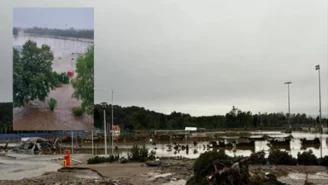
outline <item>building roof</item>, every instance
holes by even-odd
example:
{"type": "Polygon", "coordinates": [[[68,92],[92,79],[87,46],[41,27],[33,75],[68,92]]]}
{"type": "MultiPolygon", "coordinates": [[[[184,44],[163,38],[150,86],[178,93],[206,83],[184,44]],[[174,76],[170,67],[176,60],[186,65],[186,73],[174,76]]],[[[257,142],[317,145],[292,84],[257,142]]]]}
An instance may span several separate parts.
{"type": "Polygon", "coordinates": [[[120,130],[120,129],[119,125],[113,125],[112,128],[112,130],[120,130]]]}
{"type": "Polygon", "coordinates": [[[197,131],[197,127],[185,127],[185,130],[188,131],[197,131]]]}

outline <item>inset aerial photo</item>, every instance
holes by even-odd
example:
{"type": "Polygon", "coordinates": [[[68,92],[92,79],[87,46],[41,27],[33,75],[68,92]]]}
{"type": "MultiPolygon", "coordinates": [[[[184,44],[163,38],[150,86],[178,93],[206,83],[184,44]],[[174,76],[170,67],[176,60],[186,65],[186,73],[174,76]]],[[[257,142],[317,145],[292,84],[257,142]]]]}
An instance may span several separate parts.
{"type": "Polygon", "coordinates": [[[14,8],[13,23],[13,130],[91,130],[94,126],[93,116],[94,90],[94,15],[93,8],[14,8]]]}

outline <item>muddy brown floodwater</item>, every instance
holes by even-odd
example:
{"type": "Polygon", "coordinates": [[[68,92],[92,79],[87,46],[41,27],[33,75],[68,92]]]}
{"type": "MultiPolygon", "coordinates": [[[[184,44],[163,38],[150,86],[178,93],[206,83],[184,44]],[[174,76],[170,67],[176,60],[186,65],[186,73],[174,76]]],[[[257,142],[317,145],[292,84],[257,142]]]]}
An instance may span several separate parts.
{"type": "MultiPolygon", "coordinates": [[[[60,87],[50,92],[44,103],[36,100],[23,107],[14,108],[13,113],[13,129],[16,130],[91,130],[94,126],[94,122],[92,117],[85,114],[79,117],[74,116],[72,112],[73,107],[80,106],[82,102],[72,98],[74,90],[71,84],[62,84],[60,87]],[[50,110],[48,102],[51,97],[57,100],[57,105],[53,111],[50,110]]],[[[26,41],[30,39],[37,42],[38,46],[45,44],[49,45],[54,53],[54,59],[52,69],[58,73],[67,72],[71,70],[75,70],[76,60],[80,54],[85,52],[90,43],[86,42],[73,41],[69,41],[57,38],[51,38],[23,35],[13,39],[14,45],[23,45],[26,41]]],[[[76,77],[76,71],[74,77],[76,77]]]]}
{"type": "Polygon", "coordinates": [[[82,104],[79,101],[70,97],[74,90],[70,84],[63,84],[62,87],[58,88],[50,93],[46,101],[42,102],[34,101],[33,103],[20,108],[14,108],[14,119],[13,124],[14,130],[89,130],[93,129],[93,121],[92,117],[84,114],[80,117],[74,116],[71,109],[82,104]],[[49,108],[47,103],[49,98],[55,98],[57,101],[57,107],[52,112],[49,108]]]}

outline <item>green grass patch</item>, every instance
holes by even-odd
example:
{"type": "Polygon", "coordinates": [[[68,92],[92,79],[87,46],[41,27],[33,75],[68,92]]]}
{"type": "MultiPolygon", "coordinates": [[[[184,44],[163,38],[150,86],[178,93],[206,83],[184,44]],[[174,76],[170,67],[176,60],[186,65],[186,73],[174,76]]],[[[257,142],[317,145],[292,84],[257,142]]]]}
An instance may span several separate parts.
{"type": "Polygon", "coordinates": [[[53,111],[57,105],[57,100],[53,98],[51,98],[48,102],[49,107],[51,111],[53,111]]]}

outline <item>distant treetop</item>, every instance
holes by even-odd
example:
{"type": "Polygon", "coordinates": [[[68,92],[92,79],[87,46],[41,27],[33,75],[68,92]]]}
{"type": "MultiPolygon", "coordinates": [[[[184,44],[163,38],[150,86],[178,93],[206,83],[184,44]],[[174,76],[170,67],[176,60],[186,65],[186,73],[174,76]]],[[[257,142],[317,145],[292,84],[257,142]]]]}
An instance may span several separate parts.
{"type": "Polygon", "coordinates": [[[64,37],[78,38],[93,39],[94,37],[94,30],[78,29],[71,28],[69,29],[53,29],[37,27],[32,27],[34,28],[25,28],[24,31],[25,33],[43,35],[55,36],[64,37]]]}

